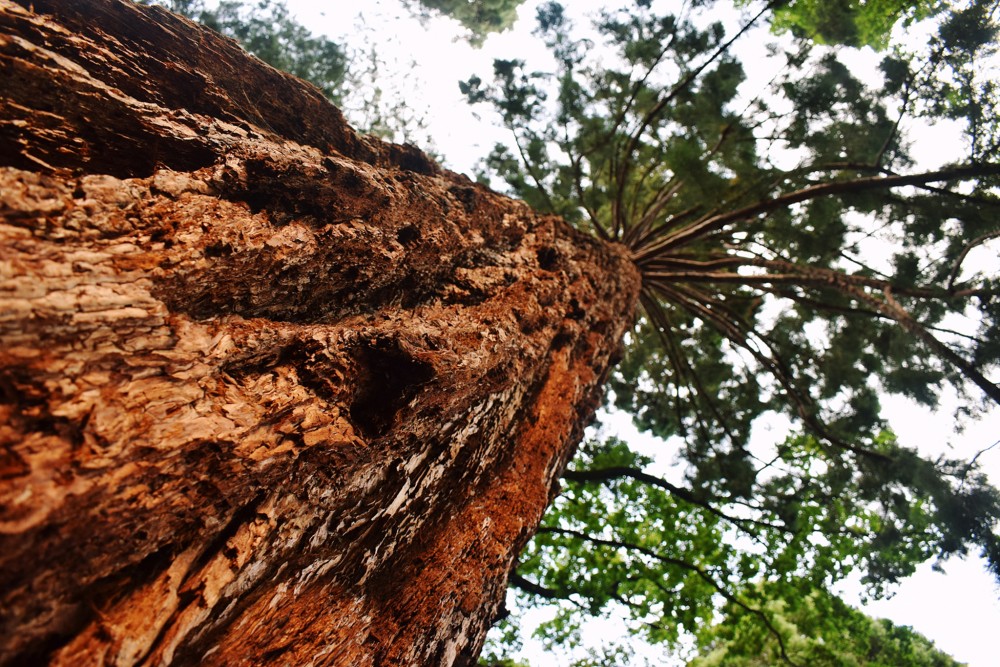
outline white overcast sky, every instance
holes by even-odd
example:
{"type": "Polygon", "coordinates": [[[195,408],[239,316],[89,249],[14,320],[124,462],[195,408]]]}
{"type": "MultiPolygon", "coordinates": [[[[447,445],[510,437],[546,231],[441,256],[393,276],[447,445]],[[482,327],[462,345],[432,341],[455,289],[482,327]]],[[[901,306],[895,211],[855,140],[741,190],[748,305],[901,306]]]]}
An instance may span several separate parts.
{"type": "MultiPolygon", "coordinates": [[[[451,20],[438,19],[420,24],[395,0],[342,1],[287,0],[288,7],[308,29],[361,50],[373,46],[388,63],[388,77],[381,86],[404,97],[409,107],[425,117],[435,150],[445,157],[446,167],[470,174],[475,164],[505,133],[489,123],[488,116],[478,120],[459,92],[457,82],[477,73],[486,80],[492,71],[492,58],[522,58],[534,69],[544,69],[548,57],[542,45],[530,34],[539,0],[529,0],[521,7],[520,20],[514,31],[491,37],[481,49],[473,49],[460,39],[461,29],[451,20]]],[[[978,558],[946,562],[946,574],[931,571],[929,564],[899,587],[894,598],[867,604],[865,611],[912,627],[934,640],[940,648],[973,667],[996,667],[1000,662],[996,633],[1000,626],[1000,591],[978,558]]],[[[967,457],[993,444],[1000,436],[1000,411],[996,410],[957,437],[948,408],[935,415],[904,401],[891,399],[887,414],[902,442],[929,452],[945,452],[967,457]]],[[[926,139],[916,153],[932,167],[948,159],[956,143],[944,134],[931,136],[925,129],[926,139]]],[[[566,3],[572,15],[581,17],[614,0],[571,0],[566,3]]],[[[1000,483],[1000,445],[980,458],[995,483],[1000,483]]],[[[767,79],[761,50],[748,61],[762,70],[751,73],[767,79]]],[[[871,67],[871,57],[862,54],[852,57],[855,68],[871,67]]],[[[848,601],[857,602],[857,586],[846,586],[843,592],[848,601]]],[[[533,664],[554,664],[551,657],[533,664]]]]}

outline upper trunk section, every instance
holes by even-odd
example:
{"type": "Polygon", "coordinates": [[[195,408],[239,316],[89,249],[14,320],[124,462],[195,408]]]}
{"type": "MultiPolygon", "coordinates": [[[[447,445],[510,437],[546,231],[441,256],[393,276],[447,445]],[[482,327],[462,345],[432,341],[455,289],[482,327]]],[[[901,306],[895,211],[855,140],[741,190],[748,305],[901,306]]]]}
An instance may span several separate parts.
{"type": "Polygon", "coordinates": [[[640,279],[624,253],[436,166],[421,152],[357,136],[317,90],[246,55],[233,42],[159,9],[111,0],[0,3],[0,431],[0,664],[437,665],[472,661],[502,600],[508,571],[534,529],[601,393],[600,386],[631,319],[640,279]]]}

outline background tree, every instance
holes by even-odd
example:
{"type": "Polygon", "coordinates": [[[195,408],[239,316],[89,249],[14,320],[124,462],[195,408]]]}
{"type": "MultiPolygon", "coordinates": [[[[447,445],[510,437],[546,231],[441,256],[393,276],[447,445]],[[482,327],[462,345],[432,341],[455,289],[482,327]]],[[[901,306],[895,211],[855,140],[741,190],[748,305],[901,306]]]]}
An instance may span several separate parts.
{"type": "Polygon", "coordinates": [[[469,41],[474,45],[480,45],[492,33],[501,32],[511,27],[517,18],[517,10],[525,0],[478,0],[471,2],[467,0],[407,0],[407,4],[412,8],[427,15],[428,10],[448,16],[456,20],[469,31],[469,41]]]}
{"type": "Polygon", "coordinates": [[[854,46],[870,46],[881,50],[888,45],[892,30],[896,25],[909,26],[915,22],[945,11],[952,3],[935,0],[879,0],[875,2],[861,2],[857,0],[833,0],[829,2],[821,2],[813,0],[793,0],[776,7],[772,24],[776,32],[790,31],[794,34],[816,40],[821,43],[854,46]]]}
{"type": "MultiPolygon", "coordinates": [[[[799,664],[820,667],[866,666],[959,667],[959,663],[935,648],[932,642],[906,626],[898,626],[885,619],[873,619],[846,605],[836,597],[820,591],[814,591],[807,596],[788,599],[769,599],[764,590],[760,605],[769,611],[776,630],[793,661],[799,664]]],[[[775,637],[757,618],[738,605],[726,604],[722,621],[698,633],[698,644],[704,655],[689,662],[687,667],[713,667],[720,664],[729,667],[764,667],[781,663],[780,649],[775,637]]]]}
{"type": "Polygon", "coordinates": [[[925,48],[895,49],[881,61],[881,81],[863,84],[831,50],[802,39],[788,45],[782,70],[758,96],[745,94],[743,67],[730,46],[771,14],[772,6],[757,7],[735,31],[711,22],[694,7],[663,15],[642,0],[598,17],[593,38],[580,39],[556,2],[541,6],[538,32],[555,56],[555,72],[534,72],[522,61],[496,60],[491,84],[476,76],[461,84],[471,103],[488,103],[511,132],[511,145],[497,146],[486,162],[488,173],[539,210],[550,211],[627,248],[643,277],[642,314],[612,381],[612,401],[641,427],[677,445],[684,474],[673,480],[647,472],[652,462],[615,440],[589,442],[565,476],[564,489],[511,579],[526,604],[559,604],[557,619],[542,629],[559,642],[572,638],[581,610],[597,614],[613,606],[626,609],[637,632],[654,641],[672,642],[709,621],[719,597],[755,616],[781,638],[755,591],[762,580],[780,597],[802,599],[857,570],[876,596],[924,561],[979,550],[1000,576],[1000,496],[972,462],[925,458],[895,439],[880,416],[880,394],[899,393],[932,407],[946,384],[959,393],[966,416],[1000,399],[995,377],[999,355],[995,266],[978,269],[966,260],[997,236],[998,132],[994,83],[984,75],[997,30],[988,3],[943,12],[936,33],[925,48]],[[922,172],[908,155],[907,121],[917,117],[958,119],[965,129],[965,158],[922,172]],[[781,413],[797,427],[772,449],[751,446],[753,427],[781,413]]]}

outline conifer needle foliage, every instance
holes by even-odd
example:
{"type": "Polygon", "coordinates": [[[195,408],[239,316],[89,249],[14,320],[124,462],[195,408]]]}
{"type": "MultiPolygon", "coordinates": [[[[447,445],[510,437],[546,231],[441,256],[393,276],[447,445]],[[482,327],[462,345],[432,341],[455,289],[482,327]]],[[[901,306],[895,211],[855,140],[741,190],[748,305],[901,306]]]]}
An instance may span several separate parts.
{"type": "Polygon", "coordinates": [[[548,628],[553,639],[571,640],[580,610],[625,609],[647,639],[669,642],[711,620],[720,600],[752,613],[765,628],[774,625],[765,605],[753,603],[762,581],[798,598],[858,570],[876,595],[927,560],[979,551],[1000,579],[1000,496],[973,462],[926,458],[894,437],[881,416],[880,396],[900,393],[931,409],[946,391],[958,392],[965,416],[1000,403],[1000,317],[995,239],[1000,238],[1000,137],[995,59],[997,2],[979,1],[939,9],[927,43],[887,46],[873,82],[860,79],[839,49],[792,37],[773,53],[782,62],[770,83],[751,90],[738,48],[747,40],[768,38],[759,28],[788,3],[748,6],[735,28],[711,19],[722,5],[695,0],[670,13],[645,0],[597,16],[589,33],[571,23],[558,2],[541,6],[536,33],[549,46],[554,66],[535,72],[519,60],[497,60],[491,81],[475,76],[460,84],[470,103],[492,107],[513,138],[490,153],[485,174],[531,204],[627,248],[642,275],[641,313],[611,386],[614,404],[675,448],[685,471],[680,483],[647,472],[653,463],[616,439],[588,442],[566,476],[565,488],[512,580],[535,600],[560,602],[562,612],[548,628]],[[961,158],[929,167],[916,164],[909,150],[920,138],[907,129],[946,119],[962,129],[961,158]],[[766,451],[751,446],[751,432],[781,414],[794,424],[788,439],[766,451]]]}

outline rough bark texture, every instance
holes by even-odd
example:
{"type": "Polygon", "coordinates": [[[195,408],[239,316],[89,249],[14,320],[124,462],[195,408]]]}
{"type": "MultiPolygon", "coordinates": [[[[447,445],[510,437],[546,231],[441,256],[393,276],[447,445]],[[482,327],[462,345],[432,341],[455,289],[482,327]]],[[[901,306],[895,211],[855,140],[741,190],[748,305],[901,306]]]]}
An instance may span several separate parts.
{"type": "Polygon", "coordinates": [[[234,43],[160,10],[111,0],[0,2],[0,664],[413,665],[466,664],[473,660],[500,605],[512,561],[533,531],[592,410],[637,296],[638,276],[624,254],[436,166],[417,151],[357,136],[318,91],[247,56],[234,43]]]}

